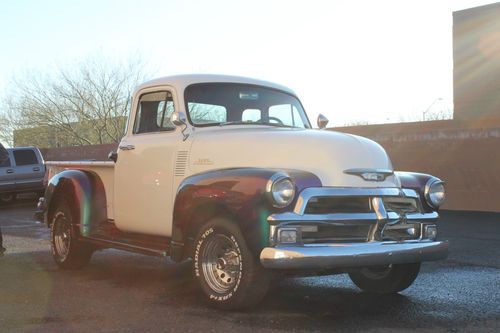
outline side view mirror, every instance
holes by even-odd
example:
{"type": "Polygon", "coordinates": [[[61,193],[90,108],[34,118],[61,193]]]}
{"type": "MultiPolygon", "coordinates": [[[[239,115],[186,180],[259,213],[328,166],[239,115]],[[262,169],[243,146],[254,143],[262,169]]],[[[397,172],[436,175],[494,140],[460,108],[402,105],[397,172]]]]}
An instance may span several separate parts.
{"type": "Polygon", "coordinates": [[[319,114],[317,120],[317,125],[319,129],[324,129],[327,125],[329,121],[327,117],[322,114],[319,114]]]}
{"type": "Polygon", "coordinates": [[[192,131],[188,128],[188,124],[186,114],[183,112],[180,112],[172,114],[171,118],[171,122],[176,126],[185,126],[182,130],[183,140],[184,141],[188,138],[191,132],[192,131]]]}
{"type": "Polygon", "coordinates": [[[172,123],[177,126],[187,125],[187,118],[185,113],[183,112],[180,112],[172,114],[171,119],[172,123]]]}

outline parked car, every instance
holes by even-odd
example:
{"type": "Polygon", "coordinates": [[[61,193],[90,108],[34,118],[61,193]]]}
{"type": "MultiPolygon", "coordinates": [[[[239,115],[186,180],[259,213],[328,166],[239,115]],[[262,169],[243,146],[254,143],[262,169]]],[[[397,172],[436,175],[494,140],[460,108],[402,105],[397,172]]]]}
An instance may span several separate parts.
{"type": "Polygon", "coordinates": [[[347,273],[358,287],[371,292],[396,293],[409,287],[417,277],[421,262],[447,257],[448,243],[437,239],[438,210],[445,197],[443,182],[432,175],[394,171],[388,155],[380,145],[366,138],[324,130],[327,120],[322,116],[318,118],[319,129],[313,129],[299,99],[293,91],[280,85],[247,78],[211,75],[188,75],[162,78],[140,85],[134,93],[126,132],[116,152],[109,155],[113,161],[48,162],[49,182],[44,198],[40,198],[37,216],[51,228],[52,254],[57,265],[65,269],[80,268],[87,264],[95,250],[114,248],[155,256],[168,256],[178,262],[191,258],[192,269],[205,299],[215,306],[226,309],[243,308],[257,304],[266,293],[271,275],[286,273],[331,274],[347,273]]]}
{"type": "Polygon", "coordinates": [[[46,169],[44,161],[39,149],[35,147],[17,147],[15,148],[7,148],[8,158],[0,161],[0,202],[5,203],[9,203],[15,200],[18,194],[32,192],[34,192],[40,196],[43,196],[44,190],[44,178],[46,169]]]}

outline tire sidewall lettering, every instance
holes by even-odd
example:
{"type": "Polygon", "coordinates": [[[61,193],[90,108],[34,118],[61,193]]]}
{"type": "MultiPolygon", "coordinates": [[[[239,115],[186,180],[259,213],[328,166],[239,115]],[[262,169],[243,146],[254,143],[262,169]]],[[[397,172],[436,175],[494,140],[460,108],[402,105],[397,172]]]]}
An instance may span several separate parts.
{"type": "MultiPolygon", "coordinates": [[[[239,271],[238,278],[234,286],[227,294],[223,295],[217,294],[208,287],[209,292],[207,296],[211,300],[220,302],[224,302],[234,297],[238,290],[240,286],[243,276],[243,267],[244,267],[242,254],[239,243],[232,233],[224,229],[218,231],[219,233],[229,236],[235,247],[239,261],[239,271]]],[[[195,276],[199,279],[201,283],[208,286],[204,279],[203,275],[201,271],[201,252],[203,248],[205,241],[212,235],[216,234],[217,228],[215,227],[211,227],[204,231],[201,235],[199,241],[196,243],[193,260],[194,262],[194,272],[195,276]]]]}

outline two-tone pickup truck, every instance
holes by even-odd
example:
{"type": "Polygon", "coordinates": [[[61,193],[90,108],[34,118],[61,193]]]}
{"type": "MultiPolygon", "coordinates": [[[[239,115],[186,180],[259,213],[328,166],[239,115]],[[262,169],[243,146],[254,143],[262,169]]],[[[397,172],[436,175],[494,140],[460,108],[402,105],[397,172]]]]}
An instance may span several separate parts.
{"type": "Polygon", "coordinates": [[[149,255],[168,256],[175,261],[191,260],[193,272],[206,299],[214,305],[226,309],[247,307],[258,303],[266,293],[270,278],[282,274],[325,274],[348,273],[354,283],[366,292],[397,293],[410,286],[418,275],[421,262],[446,258],[449,243],[436,240],[438,210],[445,196],[443,181],[430,175],[394,171],[389,158],[381,146],[365,138],[323,130],[327,121],[322,115],[318,119],[319,130],[313,130],[301,103],[293,91],[280,85],[246,78],[210,75],[186,75],[157,79],[139,86],[134,93],[131,114],[117,153],[110,154],[110,162],[48,162],[49,182],[44,198],[39,201],[39,215],[51,229],[52,253],[56,263],[63,268],[77,269],[88,263],[94,251],[111,247],[149,255]]]}

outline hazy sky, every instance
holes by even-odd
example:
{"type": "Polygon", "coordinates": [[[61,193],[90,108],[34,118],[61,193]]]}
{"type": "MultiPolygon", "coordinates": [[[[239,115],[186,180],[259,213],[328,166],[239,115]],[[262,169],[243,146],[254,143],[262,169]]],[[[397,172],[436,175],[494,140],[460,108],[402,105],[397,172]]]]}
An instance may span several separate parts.
{"type": "Polygon", "coordinates": [[[421,118],[423,112],[432,104],[431,111],[452,108],[452,11],[495,2],[478,0],[354,1],[214,0],[210,1],[168,0],[116,1],[112,0],[60,1],[17,0],[0,2],[0,98],[6,95],[10,78],[28,71],[52,71],[58,66],[67,66],[83,58],[100,53],[119,60],[136,53],[144,57],[156,71],[156,76],[186,73],[216,73],[248,76],[277,82],[290,87],[298,93],[313,123],[318,113],[324,113],[330,120],[330,125],[342,125],[359,121],[378,122],[394,122],[421,118]]]}

